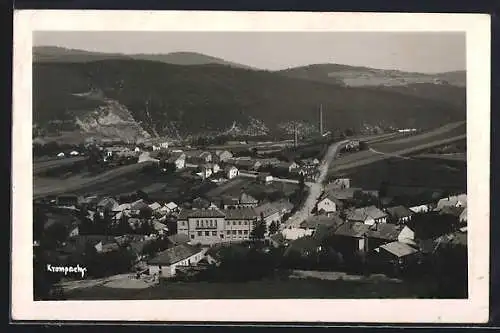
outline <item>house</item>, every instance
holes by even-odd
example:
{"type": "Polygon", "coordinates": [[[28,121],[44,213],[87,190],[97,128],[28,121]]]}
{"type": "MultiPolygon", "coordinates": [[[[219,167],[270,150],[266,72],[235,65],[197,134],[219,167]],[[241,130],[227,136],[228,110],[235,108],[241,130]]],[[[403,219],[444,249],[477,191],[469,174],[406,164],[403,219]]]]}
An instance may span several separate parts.
{"type": "Polygon", "coordinates": [[[409,206],[409,210],[413,212],[414,213],[427,213],[430,209],[430,205],[428,204],[417,204],[419,205],[414,205],[410,207],[409,206]]]}
{"type": "Polygon", "coordinates": [[[56,204],[57,206],[66,207],[77,207],[84,200],[83,197],[74,195],[61,195],[56,197],[56,204]]]}
{"type": "Polygon", "coordinates": [[[164,207],[166,212],[170,214],[179,212],[179,208],[177,204],[173,202],[168,202],[164,207]]]}
{"type": "Polygon", "coordinates": [[[350,188],[350,179],[348,178],[340,178],[336,179],[327,185],[327,188],[328,190],[333,189],[341,189],[350,188]]]}
{"type": "Polygon", "coordinates": [[[217,208],[212,202],[206,199],[201,197],[198,197],[193,200],[192,205],[191,205],[193,209],[208,209],[217,208]]]}
{"type": "Polygon", "coordinates": [[[272,182],[273,180],[273,176],[269,173],[261,173],[257,176],[257,180],[258,182],[266,184],[272,182]]]}
{"type": "Polygon", "coordinates": [[[188,236],[191,242],[195,244],[199,243],[205,245],[219,243],[225,240],[225,213],[218,209],[198,209],[194,210],[182,209],[179,214],[177,224],[177,228],[178,234],[183,234],[188,236]]]}
{"type": "Polygon", "coordinates": [[[109,197],[101,200],[97,205],[97,211],[101,213],[102,214],[104,214],[104,212],[111,212],[115,210],[119,205],[119,203],[113,198],[109,198],[109,197]]]}
{"type": "Polygon", "coordinates": [[[341,201],[336,198],[335,194],[331,192],[327,192],[322,195],[319,200],[317,204],[317,211],[320,213],[324,213],[329,214],[337,211],[341,209],[342,205],[343,205],[341,201]]]}
{"type": "Polygon", "coordinates": [[[62,158],[60,157],[65,157],[65,154],[62,152],[61,152],[57,154],[57,157],[62,158]]]}
{"type": "Polygon", "coordinates": [[[314,238],[310,236],[303,236],[292,241],[285,251],[283,255],[287,257],[294,253],[298,254],[301,257],[307,257],[311,255],[317,254],[321,249],[321,244],[314,238]]]}
{"type": "Polygon", "coordinates": [[[365,252],[365,235],[369,229],[369,225],[359,222],[347,221],[339,226],[333,233],[334,237],[336,238],[334,242],[340,247],[338,248],[343,248],[343,253],[353,254],[361,252],[365,252]]]}
{"type": "Polygon", "coordinates": [[[462,212],[459,217],[459,220],[460,224],[465,225],[467,225],[467,207],[465,207],[465,208],[462,212]]]}
{"type": "Polygon", "coordinates": [[[142,150],[138,147],[135,147],[134,152],[136,153],[140,153],[141,151],[142,150]]]}
{"type": "Polygon", "coordinates": [[[312,235],[314,231],[310,229],[298,228],[286,228],[281,231],[281,232],[283,236],[286,240],[295,240],[312,235]]]}
{"type": "Polygon", "coordinates": [[[151,210],[153,213],[158,212],[161,208],[162,206],[157,202],[155,202],[153,203],[149,205],[148,205],[151,210]]]}
{"type": "Polygon", "coordinates": [[[232,179],[238,176],[239,174],[239,173],[238,169],[234,166],[228,166],[225,168],[225,172],[227,179],[232,179]]]}
{"type": "Polygon", "coordinates": [[[412,211],[401,205],[398,206],[390,207],[386,209],[387,214],[388,212],[390,222],[396,224],[405,224],[410,220],[414,213],[412,211]]]}
{"type": "Polygon", "coordinates": [[[367,207],[358,208],[350,211],[347,215],[347,221],[356,222],[361,222],[368,225],[372,225],[376,223],[386,223],[387,218],[387,214],[376,207],[372,205],[367,207]]]}
{"type": "Polygon", "coordinates": [[[381,245],[396,241],[397,241],[402,228],[400,225],[398,225],[387,223],[377,223],[370,226],[365,235],[366,237],[366,251],[369,251],[378,247],[381,245]]]}
{"type": "Polygon", "coordinates": [[[208,164],[211,166],[213,174],[214,174],[218,173],[221,169],[219,165],[220,164],[214,163],[212,164],[208,164]]]}
{"type": "Polygon", "coordinates": [[[459,220],[460,217],[465,208],[460,206],[444,206],[439,212],[440,215],[448,215],[453,217],[459,220]]]}
{"type": "Polygon", "coordinates": [[[399,233],[397,241],[403,243],[405,243],[411,245],[416,245],[415,238],[415,233],[412,229],[405,225],[399,233]]]}
{"type": "Polygon", "coordinates": [[[253,208],[257,207],[258,203],[258,200],[252,196],[244,192],[242,193],[241,193],[239,198],[238,207],[249,207],[253,208]]]}
{"type": "Polygon", "coordinates": [[[199,159],[202,161],[206,163],[208,163],[212,162],[212,154],[209,152],[202,152],[201,154],[200,152],[199,159]]]}
{"type": "MultiPolygon", "coordinates": [[[[344,206],[350,201],[354,199],[356,193],[357,193],[363,190],[362,189],[349,187],[350,188],[338,188],[330,186],[332,184],[330,184],[326,186],[324,193],[328,193],[328,196],[332,197],[339,201],[343,203],[344,206]]],[[[325,195],[327,194],[322,194],[325,195]]]]}
{"type": "Polygon", "coordinates": [[[79,152],[77,151],[71,151],[70,154],[72,156],[78,156],[79,154],[79,152]]]}
{"type": "Polygon", "coordinates": [[[178,267],[196,265],[204,256],[205,250],[188,244],[180,244],[164,251],[154,258],[148,261],[147,263],[150,275],[156,275],[167,278],[175,276],[178,267]]]}
{"type": "Polygon", "coordinates": [[[336,228],[345,222],[340,218],[340,216],[336,214],[334,214],[330,216],[324,216],[320,215],[316,216],[312,216],[308,218],[299,225],[302,229],[315,231],[317,230],[319,226],[326,226],[334,228],[336,228]]]}
{"type": "Polygon", "coordinates": [[[297,163],[293,162],[280,162],[276,164],[273,167],[279,171],[286,173],[290,173],[295,170],[299,168],[299,166],[297,163]]]}
{"type": "Polygon", "coordinates": [[[177,170],[182,169],[185,167],[186,158],[186,154],[185,154],[181,152],[177,152],[172,154],[167,161],[169,163],[174,163],[177,170]]]}
{"type": "Polygon", "coordinates": [[[212,175],[213,172],[211,166],[209,164],[205,164],[200,167],[201,171],[200,174],[203,179],[208,178],[212,175]]]}
{"type": "Polygon", "coordinates": [[[257,171],[261,166],[261,162],[257,160],[251,159],[238,159],[234,160],[234,165],[240,169],[251,171],[257,171]]]}
{"type": "Polygon", "coordinates": [[[249,240],[252,231],[256,225],[257,220],[258,216],[253,208],[244,207],[240,208],[224,210],[223,212],[225,216],[225,233],[224,237],[220,236],[228,242],[249,240]]]}
{"type": "Polygon", "coordinates": [[[447,206],[463,207],[467,207],[467,195],[465,194],[462,194],[454,196],[449,196],[445,198],[440,199],[437,204],[436,209],[434,209],[438,211],[447,206]]]}
{"type": "Polygon", "coordinates": [[[419,253],[419,250],[407,244],[396,241],[379,246],[380,247],[374,250],[389,262],[394,265],[401,266],[407,264],[416,259],[419,253]]]}
{"type": "Polygon", "coordinates": [[[139,215],[142,212],[146,212],[151,211],[151,209],[147,203],[142,199],[140,199],[130,204],[130,209],[131,213],[135,215],[139,215]]]}
{"type": "Polygon", "coordinates": [[[156,232],[161,235],[166,234],[168,231],[168,229],[166,225],[158,221],[153,221],[153,228],[155,231],[156,232]]]}
{"type": "Polygon", "coordinates": [[[275,202],[266,203],[256,207],[255,211],[259,219],[263,219],[268,227],[270,226],[272,222],[281,223],[283,218],[285,214],[290,213],[294,206],[288,201],[283,199],[275,202]]]}
{"type": "Polygon", "coordinates": [[[214,156],[216,161],[220,163],[221,162],[225,162],[229,159],[233,157],[233,154],[230,152],[226,150],[216,150],[214,156]]]}

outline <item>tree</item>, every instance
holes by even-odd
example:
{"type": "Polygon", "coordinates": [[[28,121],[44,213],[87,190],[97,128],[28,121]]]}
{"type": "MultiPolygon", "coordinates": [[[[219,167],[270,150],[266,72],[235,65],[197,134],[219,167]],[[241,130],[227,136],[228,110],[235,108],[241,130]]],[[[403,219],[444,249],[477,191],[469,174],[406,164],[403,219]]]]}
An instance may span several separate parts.
{"type": "Polygon", "coordinates": [[[254,228],[251,232],[251,239],[256,240],[260,240],[264,239],[267,227],[264,218],[263,213],[261,213],[261,217],[260,221],[257,222],[254,228]]]}
{"type": "Polygon", "coordinates": [[[301,174],[303,173],[299,174],[299,188],[300,192],[304,192],[303,191],[305,187],[305,178],[303,174],[301,174]]]}
{"type": "Polygon", "coordinates": [[[271,234],[275,234],[278,230],[278,224],[274,221],[270,224],[269,229],[269,233],[271,234]]]}

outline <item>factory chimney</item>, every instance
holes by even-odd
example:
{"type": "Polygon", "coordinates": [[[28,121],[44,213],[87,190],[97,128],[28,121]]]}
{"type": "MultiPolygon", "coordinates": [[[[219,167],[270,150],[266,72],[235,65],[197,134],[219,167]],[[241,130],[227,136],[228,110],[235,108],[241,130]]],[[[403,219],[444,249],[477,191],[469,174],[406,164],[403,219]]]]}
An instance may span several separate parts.
{"type": "Polygon", "coordinates": [[[320,104],[319,115],[319,129],[320,135],[323,135],[323,115],[322,104],[320,104]]]}

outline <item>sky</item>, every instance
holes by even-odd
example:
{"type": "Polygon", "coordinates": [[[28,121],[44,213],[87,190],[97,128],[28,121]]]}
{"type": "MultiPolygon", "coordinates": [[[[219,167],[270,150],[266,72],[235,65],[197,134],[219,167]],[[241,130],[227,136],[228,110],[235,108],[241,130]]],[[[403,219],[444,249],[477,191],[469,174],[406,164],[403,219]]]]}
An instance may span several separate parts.
{"type": "Polygon", "coordinates": [[[197,52],[253,67],[268,70],[276,70],[313,64],[330,63],[427,73],[434,73],[466,69],[466,42],[464,33],[454,32],[300,32],[173,32],[77,31],[68,32],[64,31],[42,32],[34,32],[33,41],[34,46],[55,46],[99,52],[133,54],[141,53],[164,54],[174,52],[197,52]]]}

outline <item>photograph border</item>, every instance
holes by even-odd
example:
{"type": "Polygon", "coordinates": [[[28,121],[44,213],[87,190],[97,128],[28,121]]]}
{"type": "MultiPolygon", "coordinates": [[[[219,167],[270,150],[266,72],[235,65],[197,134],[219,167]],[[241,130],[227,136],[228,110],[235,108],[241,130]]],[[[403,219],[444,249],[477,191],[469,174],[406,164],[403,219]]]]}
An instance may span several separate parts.
{"type": "Polygon", "coordinates": [[[490,247],[489,241],[490,179],[490,16],[485,14],[348,13],[270,12],[149,11],[39,10],[20,10],[14,12],[12,174],[12,243],[11,264],[12,300],[11,315],[14,320],[97,320],[148,321],[291,322],[434,323],[487,323],[489,315],[489,269],[490,247]],[[24,202],[32,200],[33,185],[32,174],[32,31],[79,31],[83,30],[162,31],[398,31],[462,31],[466,33],[467,49],[467,187],[469,219],[474,221],[468,228],[469,297],[465,300],[384,299],[316,300],[307,299],[279,300],[216,300],[106,301],[33,301],[32,232],[32,207],[24,202]],[[405,308],[403,312],[394,312],[399,308],[405,308]]]}

